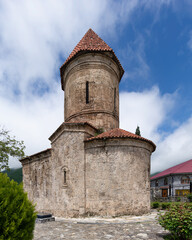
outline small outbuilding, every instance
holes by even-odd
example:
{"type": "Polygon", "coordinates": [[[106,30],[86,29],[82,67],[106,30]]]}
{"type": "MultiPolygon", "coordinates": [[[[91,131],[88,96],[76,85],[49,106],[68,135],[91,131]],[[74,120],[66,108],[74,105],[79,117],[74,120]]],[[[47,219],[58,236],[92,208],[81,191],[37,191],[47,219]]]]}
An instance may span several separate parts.
{"type": "Polygon", "coordinates": [[[192,183],[191,185],[192,179],[192,160],[187,160],[189,161],[184,162],[173,167],[167,169],[151,177],[151,194],[152,198],[164,198],[179,197],[183,197],[189,194],[192,190],[192,183]]]}

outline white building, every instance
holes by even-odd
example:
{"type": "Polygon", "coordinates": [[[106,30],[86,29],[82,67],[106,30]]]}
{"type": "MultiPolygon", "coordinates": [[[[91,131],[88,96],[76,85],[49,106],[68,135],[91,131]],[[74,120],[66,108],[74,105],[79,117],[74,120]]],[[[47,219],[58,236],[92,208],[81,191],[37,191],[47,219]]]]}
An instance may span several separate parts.
{"type": "Polygon", "coordinates": [[[151,177],[151,189],[152,197],[161,197],[165,198],[167,197],[184,196],[188,195],[192,190],[192,183],[191,185],[192,177],[192,160],[189,160],[185,162],[165,170],[151,177]]]}

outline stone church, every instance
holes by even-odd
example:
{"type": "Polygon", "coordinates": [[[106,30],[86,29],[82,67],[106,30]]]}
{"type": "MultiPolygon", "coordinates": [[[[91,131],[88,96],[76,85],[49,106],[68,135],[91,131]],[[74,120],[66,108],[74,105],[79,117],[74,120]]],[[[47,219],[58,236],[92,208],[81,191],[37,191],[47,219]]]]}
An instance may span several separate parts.
{"type": "Polygon", "coordinates": [[[84,216],[117,216],[130,214],[141,215],[150,211],[150,160],[151,154],[156,148],[155,144],[149,140],[119,128],[119,84],[124,72],[123,68],[113,50],[90,28],[60,68],[61,82],[62,89],[65,93],[64,108],[64,121],[49,138],[51,144],[51,148],[22,159],[24,188],[28,195],[29,199],[36,203],[36,207],[37,211],[46,211],[50,212],[56,216],[71,217],[84,216]]]}

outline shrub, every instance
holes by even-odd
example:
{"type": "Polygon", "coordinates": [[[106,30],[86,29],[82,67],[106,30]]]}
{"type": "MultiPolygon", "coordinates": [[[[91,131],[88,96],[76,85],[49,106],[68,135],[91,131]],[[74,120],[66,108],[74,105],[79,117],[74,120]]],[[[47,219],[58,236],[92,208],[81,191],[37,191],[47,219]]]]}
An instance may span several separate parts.
{"type": "Polygon", "coordinates": [[[163,208],[161,209],[166,209],[170,207],[171,205],[171,203],[169,202],[165,202],[163,203],[162,203],[161,207],[163,208]]]}
{"type": "Polygon", "coordinates": [[[181,198],[179,197],[177,197],[176,201],[179,202],[181,202],[181,198]]]}
{"type": "Polygon", "coordinates": [[[159,218],[158,220],[161,226],[168,230],[169,230],[173,237],[172,238],[172,239],[176,239],[183,240],[191,239],[192,233],[192,209],[190,205],[188,204],[182,204],[178,205],[171,205],[170,209],[165,212],[164,214],[162,213],[159,214],[159,218]]]}
{"type": "Polygon", "coordinates": [[[33,240],[33,232],[35,223],[36,215],[34,207],[27,197],[27,193],[24,193],[22,185],[15,182],[7,177],[7,174],[0,173],[0,240],[33,240]]]}
{"type": "Polygon", "coordinates": [[[192,203],[192,193],[191,193],[187,195],[187,197],[190,203],[191,201],[192,203]]]}
{"type": "Polygon", "coordinates": [[[152,202],[152,208],[156,208],[154,209],[159,208],[160,204],[159,202],[152,202]]]}

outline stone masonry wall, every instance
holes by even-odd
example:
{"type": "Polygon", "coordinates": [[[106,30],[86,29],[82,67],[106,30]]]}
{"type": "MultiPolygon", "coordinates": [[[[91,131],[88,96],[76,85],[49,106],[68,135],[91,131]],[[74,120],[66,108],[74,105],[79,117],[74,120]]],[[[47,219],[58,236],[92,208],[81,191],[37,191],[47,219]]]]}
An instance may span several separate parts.
{"type": "Polygon", "coordinates": [[[29,199],[35,203],[36,205],[36,210],[39,211],[50,211],[51,206],[50,205],[51,194],[52,186],[51,178],[52,172],[50,167],[51,157],[51,148],[40,153],[34,155],[25,159],[22,161],[23,169],[23,179],[24,189],[28,194],[29,199]]]}
{"type": "Polygon", "coordinates": [[[89,130],[87,126],[82,126],[79,124],[64,125],[62,130],[62,127],[55,136],[51,137],[53,153],[52,156],[52,167],[53,171],[52,176],[52,211],[55,216],[69,217],[73,217],[83,215],[85,211],[85,163],[84,144],[84,140],[88,137],[93,136],[94,129],[89,128],[89,130]],[[66,173],[66,176],[63,175],[66,173]]]}
{"type": "Polygon", "coordinates": [[[87,123],[63,123],[50,137],[52,148],[24,159],[22,160],[24,180],[24,189],[28,193],[29,199],[36,203],[36,211],[46,211],[50,212],[56,216],[69,217],[85,216],[86,215],[115,216],[129,214],[141,215],[150,211],[150,185],[149,181],[150,163],[150,156],[153,149],[152,145],[146,142],[137,140],[120,138],[118,139],[96,140],[88,142],[84,141],[89,137],[94,136],[96,129],[87,123]]]}
{"type": "Polygon", "coordinates": [[[65,99],[65,121],[68,122],[87,121],[91,123],[98,128],[104,128],[104,130],[108,130],[119,127],[119,86],[120,76],[119,69],[116,63],[111,59],[110,54],[98,53],[88,53],[77,57],[68,65],[62,78],[63,83],[64,81],[65,99]],[[86,81],[89,85],[89,103],[86,103],[86,81]]]}
{"type": "Polygon", "coordinates": [[[112,140],[108,139],[109,140],[95,140],[91,142],[86,142],[86,213],[92,215],[107,215],[114,216],[128,214],[134,214],[138,215],[150,212],[150,181],[149,177],[150,171],[150,157],[152,150],[152,146],[145,142],[128,139],[116,139],[112,140]]]}

